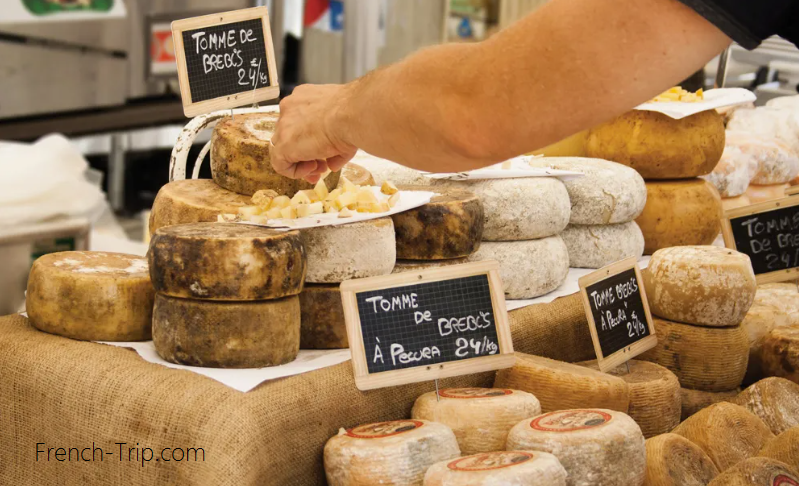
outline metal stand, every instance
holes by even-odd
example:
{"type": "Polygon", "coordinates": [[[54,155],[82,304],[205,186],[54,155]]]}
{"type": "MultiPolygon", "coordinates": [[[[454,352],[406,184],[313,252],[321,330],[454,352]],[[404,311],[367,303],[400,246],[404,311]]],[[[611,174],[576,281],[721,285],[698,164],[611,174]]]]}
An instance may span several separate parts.
{"type": "Polygon", "coordinates": [[[124,209],[125,199],[125,134],[121,132],[116,132],[111,135],[111,139],[108,163],[108,197],[111,208],[115,211],[120,211],[124,209]]]}
{"type": "Polygon", "coordinates": [[[719,60],[714,87],[717,88],[721,88],[725,87],[728,70],[728,64],[730,53],[732,47],[730,46],[721,53],[719,60]]]}
{"type": "Polygon", "coordinates": [[[440,402],[440,398],[439,389],[438,381],[436,378],[435,383],[436,391],[437,401],[440,402]]]}

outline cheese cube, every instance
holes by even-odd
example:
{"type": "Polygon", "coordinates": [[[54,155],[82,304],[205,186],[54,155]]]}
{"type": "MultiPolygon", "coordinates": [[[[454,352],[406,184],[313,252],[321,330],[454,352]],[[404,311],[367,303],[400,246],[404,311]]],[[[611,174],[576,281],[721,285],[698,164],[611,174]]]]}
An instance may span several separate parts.
{"type": "Polygon", "coordinates": [[[377,203],[371,203],[370,205],[369,212],[374,213],[380,213],[387,212],[391,209],[388,202],[379,202],[377,203]]]}
{"type": "Polygon", "coordinates": [[[346,192],[338,197],[335,202],[336,208],[340,210],[346,207],[353,205],[357,202],[357,194],[353,192],[346,192]]]}
{"type": "Polygon", "coordinates": [[[372,190],[367,188],[363,188],[357,192],[357,197],[356,202],[361,203],[375,203],[379,202],[376,196],[372,190]]]}
{"type": "Polygon", "coordinates": [[[251,200],[253,204],[262,208],[267,209],[269,208],[274,198],[278,196],[277,192],[270,190],[259,190],[252,196],[251,200]]]}
{"type": "Polygon", "coordinates": [[[265,215],[254,215],[249,217],[249,222],[261,225],[266,225],[268,221],[268,217],[265,215]]]}
{"type": "Polygon", "coordinates": [[[346,177],[342,176],[339,181],[339,186],[343,188],[344,188],[344,192],[349,192],[354,191],[356,190],[356,186],[348,179],[346,177]]]}
{"type": "Polygon", "coordinates": [[[288,207],[282,209],[281,212],[281,217],[284,219],[294,219],[298,216],[297,215],[296,209],[292,206],[288,206],[288,207]]]}
{"type": "Polygon", "coordinates": [[[381,191],[383,194],[390,195],[396,194],[398,192],[398,188],[392,183],[389,181],[384,181],[381,187],[381,191]]]}
{"type": "Polygon", "coordinates": [[[311,200],[304,191],[298,191],[295,195],[291,200],[291,205],[296,206],[302,204],[310,204],[311,200]]]}
{"type": "Polygon", "coordinates": [[[394,194],[388,199],[388,203],[389,207],[393,208],[394,207],[399,203],[400,198],[400,194],[399,192],[394,194]]]}
{"type": "Polygon", "coordinates": [[[314,192],[315,192],[319,200],[325,200],[329,193],[326,185],[324,179],[320,179],[314,188],[314,192]]]}
{"type": "Polygon", "coordinates": [[[317,193],[314,189],[308,189],[304,190],[298,191],[305,194],[311,203],[319,201],[320,199],[317,193]]]}
{"type": "Polygon", "coordinates": [[[290,197],[282,195],[273,199],[271,203],[270,208],[275,208],[282,209],[289,206],[291,202],[290,197]]]}
{"type": "Polygon", "coordinates": [[[229,223],[241,221],[241,217],[239,215],[226,213],[227,214],[222,214],[218,215],[217,222],[229,222],[229,223]]]}
{"type": "Polygon", "coordinates": [[[343,208],[339,213],[338,217],[341,218],[348,218],[353,216],[353,214],[349,209],[345,208],[343,208]]]}
{"type": "Polygon", "coordinates": [[[265,214],[267,218],[272,219],[278,219],[282,218],[281,209],[282,208],[270,208],[265,214]]]}
{"type": "Polygon", "coordinates": [[[261,214],[261,209],[257,206],[246,206],[238,208],[238,213],[242,218],[246,220],[253,216],[261,214]]]}
{"type": "Polygon", "coordinates": [[[332,191],[331,190],[325,198],[325,200],[332,201],[333,201],[340,196],[344,192],[342,188],[337,188],[332,191]]]}
{"type": "Polygon", "coordinates": [[[315,203],[304,205],[300,205],[297,209],[297,217],[301,218],[323,213],[323,206],[322,202],[315,202],[315,203]]]}

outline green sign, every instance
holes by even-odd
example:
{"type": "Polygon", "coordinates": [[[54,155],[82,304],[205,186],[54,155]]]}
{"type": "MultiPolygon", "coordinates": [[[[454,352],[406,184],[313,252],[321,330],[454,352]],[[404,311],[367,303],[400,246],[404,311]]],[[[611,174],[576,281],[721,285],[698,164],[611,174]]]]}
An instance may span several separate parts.
{"type": "Polygon", "coordinates": [[[115,0],[21,0],[27,9],[34,15],[45,15],[54,13],[74,11],[89,12],[93,11],[98,12],[107,12],[112,9],[115,0]]]}

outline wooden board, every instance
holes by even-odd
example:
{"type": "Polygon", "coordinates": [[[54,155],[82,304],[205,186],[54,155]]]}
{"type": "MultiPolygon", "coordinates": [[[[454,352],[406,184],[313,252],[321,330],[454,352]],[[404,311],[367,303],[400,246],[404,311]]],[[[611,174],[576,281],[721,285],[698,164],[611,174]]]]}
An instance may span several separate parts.
{"type": "Polygon", "coordinates": [[[799,185],[795,185],[797,186],[792,186],[786,189],[786,195],[790,196],[791,195],[799,195],[799,185]]]}

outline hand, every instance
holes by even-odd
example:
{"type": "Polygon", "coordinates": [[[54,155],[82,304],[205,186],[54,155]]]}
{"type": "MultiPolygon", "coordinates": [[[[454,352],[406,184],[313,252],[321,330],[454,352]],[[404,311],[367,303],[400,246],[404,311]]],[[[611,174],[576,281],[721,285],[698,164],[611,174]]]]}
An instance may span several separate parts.
{"type": "Polygon", "coordinates": [[[274,134],[272,138],[271,159],[273,167],[278,174],[295,179],[304,179],[315,184],[327,170],[338,171],[356,154],[358,148],[343,140],[339,134],[342,122],[339,118],[341,104],[346,103],[345,87],[341,85],[301,85],[296,88],[291,96],[284,98],[280,104],[280,117],[274,134]]]}

